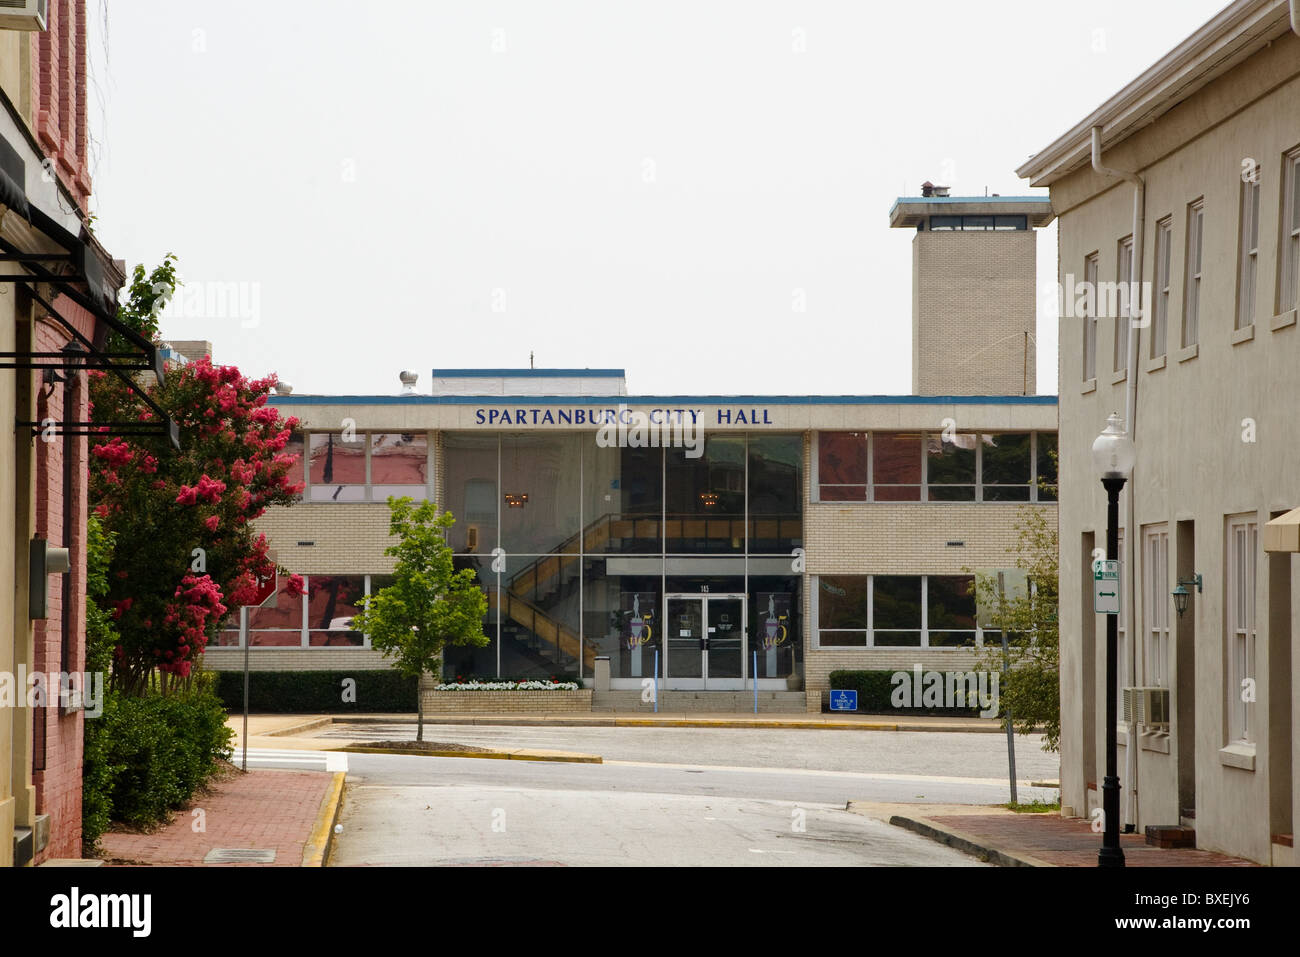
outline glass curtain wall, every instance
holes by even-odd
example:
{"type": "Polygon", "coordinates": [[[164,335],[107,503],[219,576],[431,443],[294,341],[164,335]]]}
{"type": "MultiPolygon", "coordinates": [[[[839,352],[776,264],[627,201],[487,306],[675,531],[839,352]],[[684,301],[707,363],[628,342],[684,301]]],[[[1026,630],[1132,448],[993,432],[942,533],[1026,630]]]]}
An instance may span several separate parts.
{"type": "Polygon", "coordinates": [[[697,449],[602,446],[590,432],[443,433],[443,504],[457,520],[449,532],[458,567],[473,568],[490,601],[484,628],[492,643],[484,649],[447,649],[445,676],[518,678],[592,676],[596,656],[610,657],[612,678],[636,678],[654,675],[656,649],[663,655],[665,593],[677,589],[698,593],[702,588],[748,596],[749,648],[758,651],[758,677],[783,678],[799,673],[801,659],[800,576],[792,573],[792,550],[802,545],[803,435],[712,435],[697,449]]]}

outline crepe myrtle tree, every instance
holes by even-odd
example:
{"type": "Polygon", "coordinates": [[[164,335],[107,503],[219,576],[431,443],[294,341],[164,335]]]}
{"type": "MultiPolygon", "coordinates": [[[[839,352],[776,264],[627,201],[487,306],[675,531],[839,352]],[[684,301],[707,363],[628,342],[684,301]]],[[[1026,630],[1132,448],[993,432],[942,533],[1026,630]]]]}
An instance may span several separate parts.
{"type": "MultiPolygon", "coordinates": [[[[112,685],[129,694],[142,694],[157,678],[162,691],[186,680],[232,607],[253,601],[258,579],[274,572],[265,536],[255,534],[251,523],[271,505],[292,505],[303,486],[288,479],[297,457],[284,451],[297,421],[266,405],[276,377],[249,381],[233,366],[216,366],[206,357],[168,372],[164,383],[147,387],[148,396],[179,425],[180,452],[163,435],[114,436],[105,425],[90,439],[89,498],[92,509],[116,543],[107,573],[107,593],[94,598],[112,616],[120,641],[114,650],[112,685]]],[[[170,255],[148,278],[139,266],[119,315],[124,323],[157,341],[157,313],[175,284],[170,255]]],[[[155,416],[120,378],[94,369],[89,375],[92,422],[150,422],[155,416]]],[[[288,590],[301,594],[301,577],[292,576],[288,590]]]]}
{"type": "Polygon", "coordinates": [[[487,611],[487,597],[476,582],[474,569],[454,570],[452,548],[446,543],[446,531],[455,521],[450,512],[439,513],[435,502],[416,503],[409,497],[389,497],[391,536],[397,540],[384,553],[396,559],[393,584],[366,598],[362,609],[352,620],[351,629],[369,634],[371,645],[393,659],[398,672],[417,679],[417,741],[423,742],[423,701],[418,686],[423,674],[435,672],[446,644],[482,647],[490,643],[481,626],[487,611]]]}

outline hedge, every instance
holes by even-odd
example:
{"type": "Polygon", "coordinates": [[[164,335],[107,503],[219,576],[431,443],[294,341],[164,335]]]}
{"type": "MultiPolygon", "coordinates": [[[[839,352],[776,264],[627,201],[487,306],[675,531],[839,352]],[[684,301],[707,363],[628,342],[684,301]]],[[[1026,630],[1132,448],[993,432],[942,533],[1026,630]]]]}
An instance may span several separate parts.
{"type": "MultiPolygon", "coordinates": [[[[858,712],[865,713],[915,715],[921,714],[960,715],[979,716],[980,707],[956,708],[927,708],[921,707],[899,708],[893,706],[891,696],[896,686],[892,679],[898,670],[880,671],[839,670],[829,673],[830,690],[856,690],[858,694],[858,712]]],[[[907,673],[909,683],[913,680],[912,673],[909,669],[907,673]]]]}
{"type": "Polygon", "coordinates": [[[196,790],[218,770],[218,760],[229,759],[232,733],[226,725],[227,714],[205,679],[198,679],[190,690],[165,695],[151,693],[141,697],[128,697],[116,691],[105,691],[103,714],[85,721],[83,776],[83,845],[92,850],[112,820],[142,827],[167,820],[169,812],[186,806],[196,790]]]}
{"type": "MultiPolygon", "coordinates": [[[[416,713],[416,679],[403,676],[395,670],[374,671],[254,671],[249,674],[249,709],[257,713],[416,713]],[[349,689],[350,702],[344,700],[345,687],[349,689]],[[344,686],[350,679],[355,685],[344,686]]],[[[230,713],[241,713],[243,709],[243,672],[217,672],[217,695],[230,713]]]]}

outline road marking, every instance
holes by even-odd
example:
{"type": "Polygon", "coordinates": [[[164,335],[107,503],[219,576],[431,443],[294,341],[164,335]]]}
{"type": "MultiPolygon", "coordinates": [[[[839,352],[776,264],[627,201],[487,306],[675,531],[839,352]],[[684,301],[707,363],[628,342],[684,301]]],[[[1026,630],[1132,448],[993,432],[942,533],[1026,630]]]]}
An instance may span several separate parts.
{"type": "MultiPolygon", "coordinates": [[[[1006,786],[1009,780],[1004,777],[994,778],[907,774],[861,771],[842,771],[815,769],[704,765],[663,764],[651,762],[605,760],[603,767],[620,766],[742,773],[756,773],[788,775],[793,774],[815,776],[863,778],[886,781],[897,781],[928,782],[958,784],[982,784],[1006,786]]],[[[1019,780],[1018,787],[1033,787],[1029,780],[1019,780]]]]}
{"type": "MultiPolygon", "coordinates": [[[[247,752],[247,762],[250,767],[293,769],[298,768],[336,772],[348,770],[347,753],[303,750],[249,748],[247,752]]],[[[237,766],[243,763],[243,748],[235,747],[230,761],[237,766]]]]}

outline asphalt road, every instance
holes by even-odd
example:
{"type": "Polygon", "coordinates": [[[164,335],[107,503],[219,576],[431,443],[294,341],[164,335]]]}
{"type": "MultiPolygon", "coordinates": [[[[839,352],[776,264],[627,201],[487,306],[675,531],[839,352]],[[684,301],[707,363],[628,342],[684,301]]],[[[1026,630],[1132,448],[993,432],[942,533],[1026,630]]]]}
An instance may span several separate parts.
{"type": "MultiPolygon", "coordinates": [[[[601,754],[605,760],[709,766],[795,769],[987,779],[1003,782],[1003,792],[1007,791],[1008,765],[1005,735],[981,733],[901,732],[795,729],[621,728],[567,727],[495,727],[428,724],[425,728],[425,740],[478,745],[486,747],[556,749],[601,754]]],[[[1041,735],[1016,737],[1017,779],[1026,783],[1032,780],[1057,780],[1059,773],[1059,756],[1041,751],[1041,735]]],[[[414,724],[372,725],[332,725],[322,736],[347,740],[415,740],[414,724]]],[[[982,792],[978,800],[1007,801],[1010,796],[990,797],[982,792]]]]}
{"type": "Polygon", "coordinates": [[[887,824],[843,810],[847,798],[872,789],[884,800],[906,800],[918,790],[974,794],[989,785],[894,779],[889,777],[801,770],[689,767],[627,763],[596,765],[351,754],[349,783],[330,866],[376,865],[763,866],[877,866],[898,865],[979,866],[974,859],[887,824]]]}

